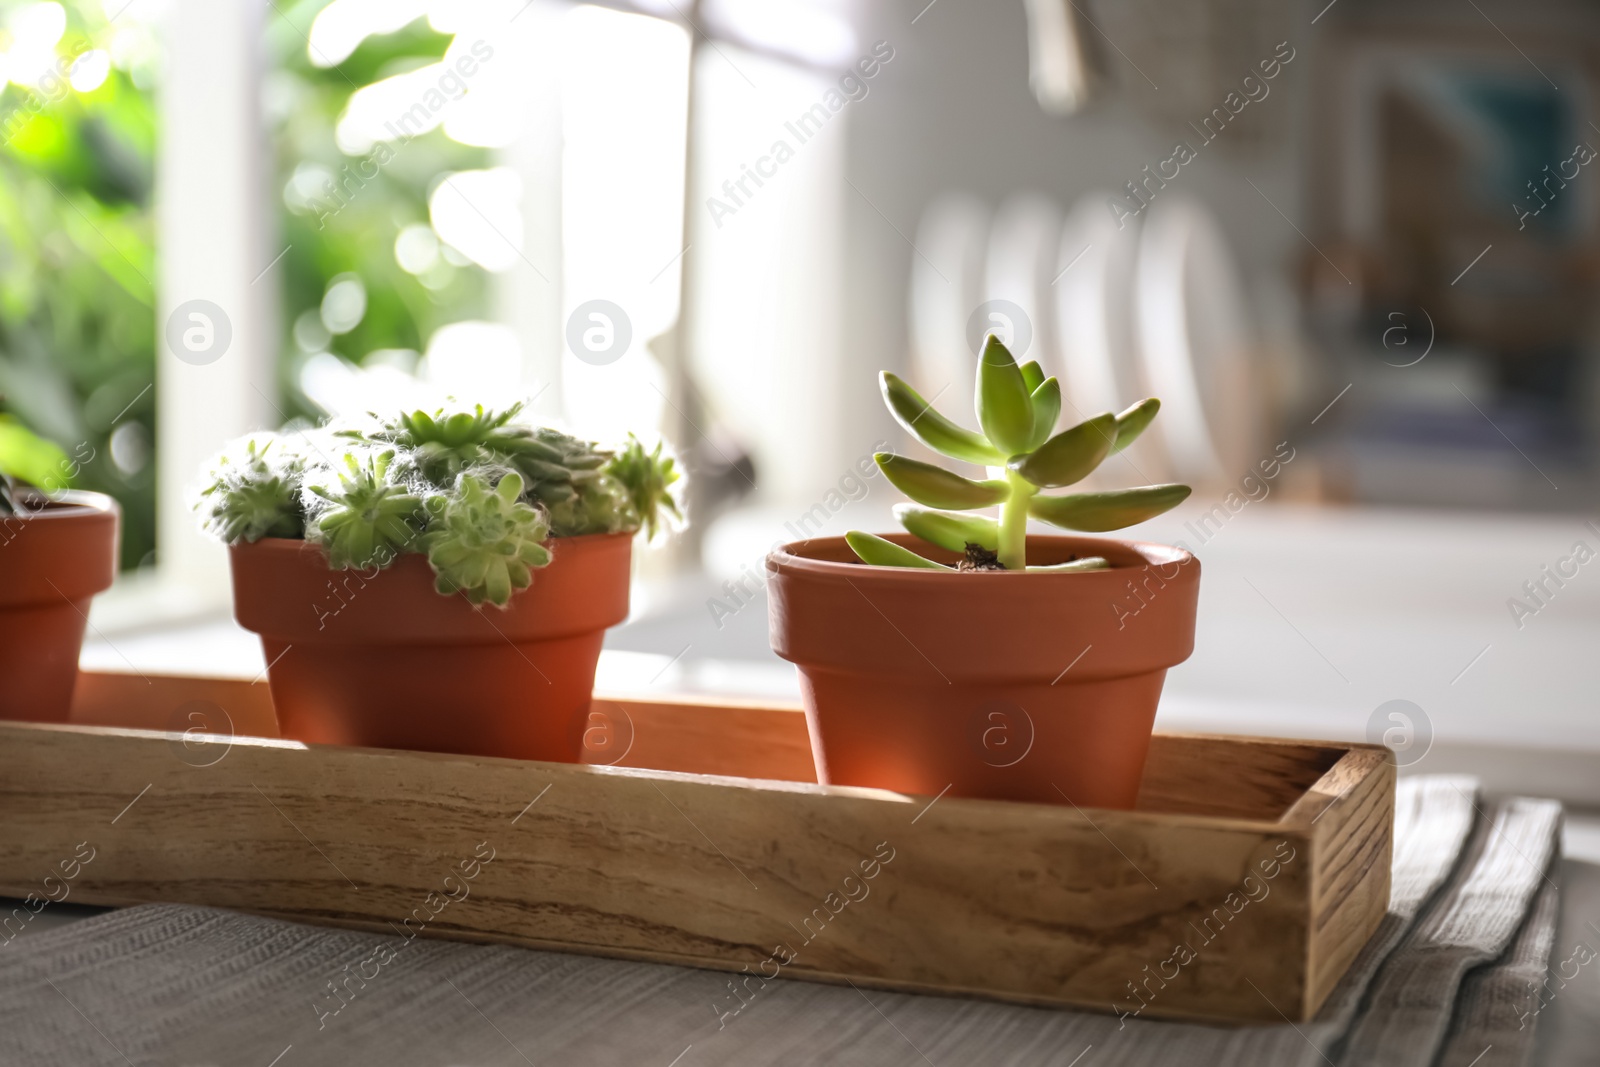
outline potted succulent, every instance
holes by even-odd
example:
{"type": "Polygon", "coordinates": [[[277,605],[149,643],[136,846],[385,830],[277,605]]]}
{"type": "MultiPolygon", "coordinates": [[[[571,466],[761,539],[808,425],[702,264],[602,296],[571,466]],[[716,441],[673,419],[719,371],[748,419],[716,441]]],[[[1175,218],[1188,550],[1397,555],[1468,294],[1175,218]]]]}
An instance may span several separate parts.
{"type": "Polygon", "coordinates": [[[6,681],[0,688],[0,719],[64,722],[69,718],[90,599],[110,586],[117,572],[120,509],[113,499],[102,494],[69,490],[45,492],[0,472],[0,674],[6,681]]]}
{"type": "Polygon", "coordinates": [[[1027,533],[1030,517],[1071,531],[1104,532],[1133,525],[1170,509],[1190,494],[1181,484],[1056,495],[1045,491],[1074,485],[1145,430],[1160,408],[1154,398],[1055,432],[1061,406],[1060,384],[1031,362],[1019,367],[1002,342],[990,335],[978,362],[976,411],[981,433],[947,420],[903,381],[885,372],[880,383],[890,412],[912,436],[938,453],[988,468],[988,478],[975,479],[908,457],[879,452],[875,459],[888,480],[915,502],[895,507],[906,534],[882,537],[860,532],[787,544],[768,556],[771,632],[774,651],[798,666],[820,781],[910,792],[1128,808],[1134,805],[1165,671],[1191,653],[1200,567],[1190,554],[1174,547],[1099,538],[1027,533]]]}
{"type": "Polygon", "coordinates": [[[632,537],[642,529],[650,536],[681,516],[674,488],[680,477],[673,458],[632,438],[616,451],[519,420],[520,405],[504,410],[413,411],[295,433],[251,435],[218,456],[197,502],[205,527],[230,546],[236,618],[262,640],[280,731],[298,740],[578,762],[594,674],[605,630],[627,617],[632,537]]]}

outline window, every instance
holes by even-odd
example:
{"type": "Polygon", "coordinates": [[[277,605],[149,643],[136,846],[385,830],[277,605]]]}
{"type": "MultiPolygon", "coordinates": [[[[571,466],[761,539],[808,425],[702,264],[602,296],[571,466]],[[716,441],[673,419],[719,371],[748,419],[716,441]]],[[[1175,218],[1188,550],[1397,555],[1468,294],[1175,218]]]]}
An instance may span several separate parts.
{"type": "Polygon", "coordinates": [[[203,461],[231,436],[253,429],[452,393],[498,403],[528,397],[536,412],[598,439],[656,427],[691,454],[749,450],[780,487],[818,461],[788,445],[832,407],[838,299],[825,282],[838,255],[844,119],[777,165],[768,151],[788,116],[806,116],[857,47],[847,21],[818,3],[640,0],[638,7],[444,0],[307,0],[252,6],[198,0],[78,1],[5,6],[7,106],[30,99],[24,58],[86,43],[66,75],[71,94],[7,138],[5,197],[17,240],[46,230],[19,212],[52,210],[72,256],[57,263],[69,302],[13,313],[35,270],[8,262],[2,373],[17,378],[22,420],[56,441],[86,441],[80,483],[118,495],[128,515],[124,564],[176,614],[220,608],[227,586],[224,555],[197,535],[187,494],[203,461]],[[56,358],[25,357],[56,329],[56,358]],[[105,158],[79,166],[69,154],[100,150],[105,158]],[[744,188],[731,213],[725,187],[744,188]],[[45,160],[50,142],[69,155],[45,160]]]}

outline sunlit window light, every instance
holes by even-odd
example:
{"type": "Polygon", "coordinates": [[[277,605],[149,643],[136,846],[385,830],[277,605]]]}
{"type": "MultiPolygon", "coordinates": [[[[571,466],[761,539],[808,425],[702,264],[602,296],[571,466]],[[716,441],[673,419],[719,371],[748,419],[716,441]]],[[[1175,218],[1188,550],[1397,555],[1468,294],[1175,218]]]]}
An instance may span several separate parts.
{"type": "Polygon", "coordinates": [[[858,51],[857,39],[848,22],[837,13],[815,0],[709,0],[705,5],[705,20],[720,32],[753,47],[791,56],[819,66],[840,66],[853,62],[858,51]]]}
{"type": "Polygon", "coordinates": [[[494,143],[457,135],[456,125],[465,110],[471,112],[475,121],[468,122],[469,129],[484,125],[482,113],[486,108],[503,125],[514,124],[518,100],[516,92],[507,90],[507,73],[515,82],[518,65],[503,59],[495,66],[496,48],[484,37],[468,33],[453,40],[440,61],[380,80],[353,92],[335,128],[335,139],[344,153],[355,155],[367,153],[381,140],[397,147],[442,125],[447,134],[464,143],[494,143]]]}
{"type": "Polygon", "coordinates": [[[5,22],[11,38],[11,44],[6,55],[7,78],[14,84],[32,91],[42,77],[49,75],[59,60],[54,49],[66,29],[66,14],[61,5],[52,1],[27,5],[16,9],[5,22]]]}
{"type": "Polygon", "coordinates": [[[431,226],[419,223],[406,226],[397,235],[394,248],[396,262],[404,270],[414,275],[422,275],[438,261],[440,249],[437,237],[431,226]]]}
{"type": "Polygon", "coordinates": [[[565,317],[587,301],[606,300],[623,309],[631,327],[631,342],[620,358],[598,365],[569,353],[563,360],[564,406],[575,427],[592,436],[615,439],[627,430],[659,426],[666,388],[664,371],[646,345],[671,327],[678,316],[689,49],[689,35],[679,27],[651,17],[582,5],[565,17],[561,75],[563,144],[562,214],[565,317]]]}
{"type": "Polygon", "coordinates": [[[313,212],[317,201],[327,197],[329,188],[334,185],[334,173],[319,163],[305,161],[298,163],[291,177],[285,184],[283,198],[285,205],[292,211],[302,214],[313,212]]]}
{"type": "MultiPolygon", "coordinates": [[[[370,352],[357,366],[327,351],[312,352],[299,367],[298,384],[306,397],[331,416],[358,416],[367,411],[438,406],[453,398],[459,402],[502,406],[514,400],[523,399],[530,390],[522,378],[520,346],[512,330],[502,324],[469,320],[441,326],[428,339],[426,353],[419,359],[414,350],[386,349],[370,352]]],[[[298,322],[296,336],[316,333],[314,325],[302,331],[298,322]]],[[[319,339],[308,335],[302,342],[319,339]]]]}
{"type": "Polygon", "coordinates": [[[337,276],[328,287],[321,304],[320,317],[323,325],[331,335],[341,335],[354,329],[366,314],[367,296],[365,286],[359,277],[353,274],[337,276]]]}
{"type": "Polygon", "coordinates": [[[109,75],[111,66],[109,53],[99,48],[84,53],[75,61],[70,70],[69,81],[74,90],[81,93],[91,92],[100,87],[109,75]]]}
{"type": "Polygon", "coordinates": [[[463,321],[441,327],[430,338],[419,368],[419,377],[432,386],[436,394],[453,396],[465,402],[505,403],[518,398],[515,383],[520,382],[522,361],[520,346],[513,331],[502,324],[478,321],[463,321]]]}
{"type": "Polygon", "coordinates": [[[430,196],[430,216],[434,230],[442,241],[485,269],[493,271],[507,270],[520,259],[522,244],[523,222],[519,206],[522,190],[521,178],[512,169],[501,167],[487,170],[457,172],[442,177],[430,196]]]}
{"type": "Polygon", "coordinates": [[[311,354],[300,367],[297,384],[306,397],[330,416],[358,416],[370,410],[389,410],[428,406],[436,402],[438,392],[406,370],[382,363],[356,367],[340,357],[324,351],[311,354]]]}
{"type": "Polygon", "coordinates": [[[350,56],[367,36],[394,32],[427,13],[431,0],[334,0],[317,14],[308,32],[308,56],[314,65],[328,67],[336,65],[350,56]]]}
{"type": "Polygon", "coordinates": [[[831,281],[838,276],[840,205],[847,111],[801,144],[784,123],[809,111],[834,84],[830,78],[729,45],[701,54],[698,87],[697,167],[702,185],[695,206],[702,220],[696,266],[698,286],[692,356],[698,383],[727,429],[755,453],[763,484],[803,488],[817,481],[819,459],[811,450],[794,448],[794,441],[827,439],[840,402],[834,361],[818,356],[838,346],[838,295],[831,281]],[[709,223],[707,196],[724,198],[734,212],[709,223]],[[788,142],[793,158],[779,166],[772,163],[773,144],[788,142]],[[758,185],[747,177],[764,159],[771,174],[758,185]],[[744,179],[737,205],[722,186],[744,179]],[[760,88],[751,92],[746,76],[760,88]]]}

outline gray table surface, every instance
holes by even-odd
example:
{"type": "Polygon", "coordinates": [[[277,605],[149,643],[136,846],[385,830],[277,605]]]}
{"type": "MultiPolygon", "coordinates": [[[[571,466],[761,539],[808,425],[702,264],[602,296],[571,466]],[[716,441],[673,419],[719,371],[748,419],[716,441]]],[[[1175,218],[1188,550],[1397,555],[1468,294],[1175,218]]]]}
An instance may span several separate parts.
{"type": "MultiPolygon", "coordinates": [[[[1551,958],[1553,967],[1571,959],[1578,944],[1600,948],[1600,813],[1568,813],[1563,834],[1563,855],[1560,872],[1561,914],[1551,958]]],[[[1552,980],[1545,994],[1547,1005],[1537,1017],[1538,1049],[1534,1062],[1539,1067],[1592,1067],[1600,1053],[1600,965],[1578,967],[1576,977],[1559,986],[1552,980]]],[[[101,908],[60,904],[40,912],[19,937],[31,939],[47,936],[50,930],[105,911],[101,908]]],[[[16,905],[0,898],[0,911],[16,905]]],[[[1463,1064],[1440,1067],[1469,1067],[1463,1064]]]]}

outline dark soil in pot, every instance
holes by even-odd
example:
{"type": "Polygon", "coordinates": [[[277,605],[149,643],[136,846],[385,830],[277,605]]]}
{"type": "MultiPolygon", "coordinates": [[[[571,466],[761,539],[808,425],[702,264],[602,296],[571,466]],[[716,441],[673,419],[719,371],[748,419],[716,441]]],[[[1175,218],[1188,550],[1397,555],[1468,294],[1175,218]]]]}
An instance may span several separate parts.
{"type": "MultiPolygon", "coordinates": [[[[934,796],[941,794],[1113,808],[1134,807],[1165,672],[1192,652],[1200,566],[1188,552],[1159,545],[1088,537],[1037,535],[1028,537],[1029,562],[1042,565],[1097,554],[1113,564],[1108,570],[1073,573],[978,571],[958,573],[859,564],[842,537],[789,543],[767,557],[772,648],[799,669],[819,781],[934,796]]],[[[946,563],[958,561],[905,533],[888,537],[946,563]]]]}
{"type": "MultiPolygon", "coordinates": [[[[37,509],[27,515],[0,517],[0,719],[64,722],[69,718],[90,599],[111,585],[117,570],[120,511],[114,499],[97,493],[65,492],[48,501],[35,495],[30,502],[37,509]]],[[[28,507],[31,498],[25,494],[19,503],[28,507]]]]}
{"type": "Polygon", "coordinates": [[[282,735],[302,741],[571,762],[579,762],[597,661],[606,629],[627,616],[632,534],[611,534],[555,539],[547,543],[554,559],[503,610],[436,593],[431,569],[423,555],[403,555],[385,570],[331,571],[320,548],[302,541],[269,538],[231,548],[235,611],[239,624],[261,635],[272,694],[282,735]]]}

